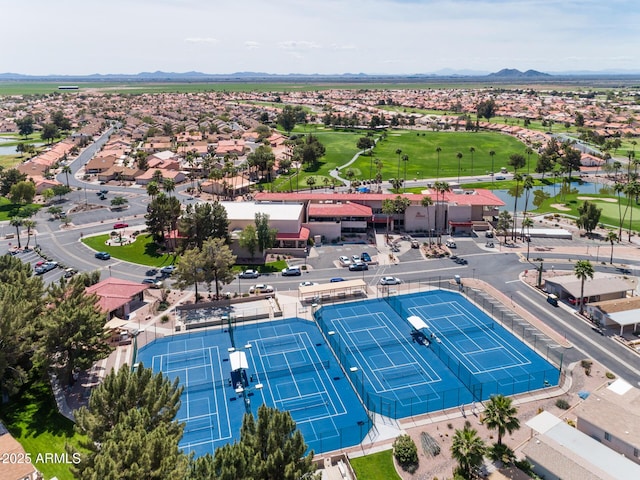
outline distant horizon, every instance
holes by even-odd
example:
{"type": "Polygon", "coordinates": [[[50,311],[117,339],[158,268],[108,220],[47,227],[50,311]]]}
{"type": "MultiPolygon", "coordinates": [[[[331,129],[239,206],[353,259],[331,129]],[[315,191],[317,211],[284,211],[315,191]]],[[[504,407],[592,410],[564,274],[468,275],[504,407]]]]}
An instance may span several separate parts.
{"type": "Polygon", "coordinates": [[[28,2],[4,2],[2,13],[8,20],[0,31],[0,42],[6,46],[0,59],[0,72],[15,72],[35,76],[81,76],[119,72],[209,72],[210,76],[231,72],[269,72],[274,75],[338,75],[342,72],[365,72],[369,75],[412,75],[442,72],[496,72],[504,68],[562,74],[566,72],[640,73],[640,28],[640,3],[629,0],[574,0],[567,2],[556,0],[349,0],[326,0],[322,2],[301,2],[297,0],[245,0],[241,2],[210,2],[202,0],[113,0],[107,3],[66,0],[62,3],[46,0],[32,0],[28,2]]]}

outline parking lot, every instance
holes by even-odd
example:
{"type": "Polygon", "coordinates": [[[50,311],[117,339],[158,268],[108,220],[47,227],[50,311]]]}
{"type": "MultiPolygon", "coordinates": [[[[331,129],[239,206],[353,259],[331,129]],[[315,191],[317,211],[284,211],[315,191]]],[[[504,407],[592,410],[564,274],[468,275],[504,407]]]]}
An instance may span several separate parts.
{"type": "MultiPolygon", "coordinates": [[[[14,255],[24,263],[30,264],[35,273],[35,269],[39,262],[46,262],[47,260],[42,257],[33,249],[26,250],[28,251],[20,250],[14,255]]],[[[66,265],[58,264],[56,267],[39,275],[43,278],[43,282],[46,284],[58,282],[65,274],[66,265]]]]}

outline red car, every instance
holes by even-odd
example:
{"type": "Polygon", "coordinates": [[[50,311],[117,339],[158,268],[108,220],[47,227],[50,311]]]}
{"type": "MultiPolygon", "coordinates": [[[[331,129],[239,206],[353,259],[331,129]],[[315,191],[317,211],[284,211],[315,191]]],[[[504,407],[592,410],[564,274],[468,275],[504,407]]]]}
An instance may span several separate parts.
{"type": "Polygon", "coordinates": [[[126,223],[115,223],[113,227],[114,229],[118,229],[127,228],[129,225],[126,223]]]}
{"type": "MultiPolygon", "coordinates": [[[[579,301],[579,300],[572,296],[569,296],[568,298],[568,302],[572,305],[578,305],[579,301]]],[[[588,297],[584,297],[583,300],[583,305],[587,303],[588,301],[588,297]]]]}

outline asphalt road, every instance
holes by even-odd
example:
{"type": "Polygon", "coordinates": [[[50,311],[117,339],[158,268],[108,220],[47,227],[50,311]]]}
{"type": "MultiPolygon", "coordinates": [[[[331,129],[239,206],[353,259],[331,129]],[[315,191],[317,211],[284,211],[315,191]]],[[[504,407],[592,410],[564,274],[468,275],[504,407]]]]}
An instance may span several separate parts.
{"type": "MultiPolygon", "coordinates": [[[[236,280],[223,291],[247,291],[252,284],[269,283],[279,291],[296,290],[300,281],[328,282],[332,277],[363,278],[371,286],[377,285],[382,276],[395,276],[407,282],[436,277],[450,279],[455,275],[478,278],[490,283],[507,295],[518,305],[534,314],[545,323],[564,335],[575,346],[564,351],[565,364],[589,357],[605,365],[607,369],[635,385],[640,383],[640,357],[610,337],[594,332],[589,324],[571,312],[569,308],[556,308],[546,303],[544,297],[519,281],[518,276],[523,270],[537,267],[537,263],[521,263],[520,257],[504,247],[491,249],[484,247],[486,238],[456,238],[457,248],[455,253],[468,261],[468,265],[459,265],[447,258],[425,261],[417,250],[405,248],[399,255],[400,261],[397,265],[372,266],[366,272],[350,272],[336,261],[340,255],[358,255],[365,251],[373,257],[378,254],[374,247],[361,245],[322,246],[306,260],[310,270],[299,277],[283,277],[279,274],[265,275],[256,280],[236,280]]],[[[93,204],[101,207],[93,210],[71,214],[73,226],[62,228],[59,221],[52,221],[46,211],[37,213],[37,236],[32,239],[31,246],[37,243],[46,255],[64,265],[83,271],[100,270],[103,278],[111,275],[134,281],[142,281],[149,267],[141,265],[134,265],[115,259],[103,261],[94,258],[94,252],[81,242],[81,236],[110,232],[117,221],[125,221],[131,229],[144,226],[144,215],[148,198],[142,187],[106,187],[109,191],[106,200],[100,200],[95,193],[105,187],[95,183],[87,183],[75,177],[75,173],[108,138],[109,131],[73,161],[69,184],[76,189],[61,206],[68,211],[76,204],[93,204]],[[116,195],[123,195],[130,201],[125,211],[114,211],[109,208],[110,199],[116,195]]],[[[586,248],[584,255],[535,252],[535,256],[544,256],[545,268],[572,269],[571,261],[583,258],[593,261],[593,253],[586,248]]],[[[5,234],[14,230],[5,223],[0,228],[0,249],[6,250],[17,241],[4,238],[5,234]]],[[[42,275],[46,282],[56,282],[63,274],[62,269],[55,269],[42,275]]],[[[34,264],[40,259],[34,251],[19,254],[23,260],[34,264]]],[[[554,240],[581,249],[581,245],[587,247],[590,242],[577,239],[573,241],[554,240]]],[[[595,268],[600,271],[615,272],[615,267],[595,263],[595,268]]],[[[634,275],[640,265],[626,262],[634,275]]],[[[62,174],[58,179],[64,183],[66,179],[62,174]]],[[[184,202],[187,196],[178,192],[184,202]]]]}

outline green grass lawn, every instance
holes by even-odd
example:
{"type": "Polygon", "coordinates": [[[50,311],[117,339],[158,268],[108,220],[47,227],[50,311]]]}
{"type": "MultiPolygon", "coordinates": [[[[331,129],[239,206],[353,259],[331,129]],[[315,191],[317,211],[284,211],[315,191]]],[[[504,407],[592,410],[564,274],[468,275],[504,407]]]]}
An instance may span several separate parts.
{"type": "Polygon", "coordinates": [[[158,245],[153,240],[151,235],[146,234],[142,234],[137,237],[135,242],[122,246],[108,246],[104,244],[110,236],[107,234],[83,238],[83,241],[86,245],[95,250],[108,252],[113,257],[126,261],[147,266],[160,267],[173,264],[176,260],[176,256],[172,254],[163,254],[158,251],[158,245]]]}
{"type": "MultiPolygon", "coordinates": [[[[578,197],[589,197],[591,202],[595,203],[597,207],[602,209],[600,220],[601,223],[611,227],[617,229],[620,217],[617,196],[608,194],[587,194],[569,193],[563,199],[558,195],[545,201],[536,211],[536,213],[558,213],[562,215],[578,216],[577,208],[583,204],[584,200],[578,199],[578,197]],[[551,205],[558,204],[570,210],[559,209],[551,205]],[[607,201],[606,199],[612,199],[616,201],[607,201]]],[[[627,238],[624,230],[628,229],[631,212],[633,212],[632,230],[636,231],[640,231],[640,206],[636,205],[631,205],[625,216],[625,209],[628,203],[626,197],[620,197],[620,208],[625,219],[624,224],[623,233],[625,239],[627,238]]]]}
{"type": "Polygon", "coordinates": [[[358,479],[369,480],[400,480],[401,478],[397,473],[393,461],[393,457],[392,450],[388,450],[377,453],[351,459],[350,460],[351,465],[358,479]]]}
{"type": "MultiPolygon", "coordinates": [[[[17,210],[24,205],[19,205],[11,203],[8,199],[4,197],[0,197],[0,221],[5,221],[10,219],[17,214],[17,210]]],[[[42,204],[29,204],[29,206],[39,209],[42,208],[42,204]]]]}
{"type": "MultiPolygon", "coordinates": [[[[509,156],[515,153],[525,154],[526,145],[511,136],[490,132],[467,132],[389,131],[386,139],[378,143],[373,152],[373,158],[368,155],[361,156],[351,167],[359,179],[374,178],[376,173],[375,157],[383,163],[382,176],[384,180],[398,177],[405,178],[405,164],[400,158],[406,154],[409,158],[406,164],[406,178],[435,178],[437,174],[438,154],[436,150],[440,146],[440,177],[456,177],[458,173],[458,152],[463,153],[460,162],[460,176],[483,175],[491,171],[498,171],[503,166],[508,167],[509,156]],[[493,160],[489,154],[490,150],[495,152],[493,160]],[[473,163],[470,148],[474,147],[473,163]],[[396,154],[396,150],[401,150],[400,155],[396,154]]],[[[537,160],[537,155],[533,153],[530,157],[530,168],[533,169],[537,160]]],[[[521,170],[526,172],[526,167],[521,170]]]]}
{"type": "Polygon", "coordinates": [[[27,453],[29,453],[36,468],[43,473],[46,479],[56,476],[60,480],[72,480],[73,478],[68,465],[63,463],[45,462],[38,462],[38,454],[52,453],[64,454],[66,442],[77,448],[82,437],[74,431],[73,422],[59,414],[53,398],[51,390],[48,384],[40,382],[32,385],[9,403],[0,407],[0,418],[11,433],[22,445],[27,453]]]}

